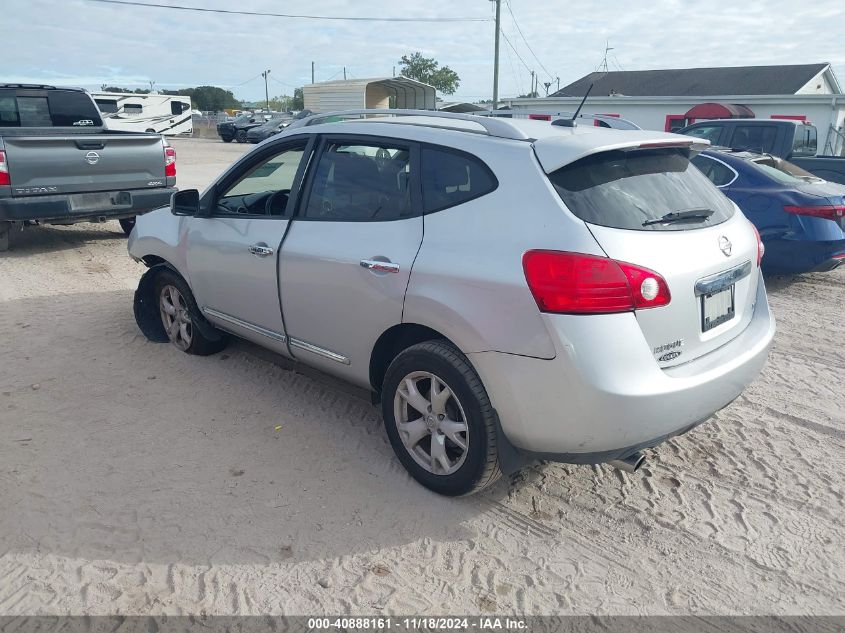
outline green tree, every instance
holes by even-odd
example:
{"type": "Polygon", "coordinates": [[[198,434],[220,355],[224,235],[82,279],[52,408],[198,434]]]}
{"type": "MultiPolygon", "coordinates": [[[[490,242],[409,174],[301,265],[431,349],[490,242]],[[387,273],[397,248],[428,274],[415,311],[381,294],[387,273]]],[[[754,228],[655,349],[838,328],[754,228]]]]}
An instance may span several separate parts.
{"type": "Polygon", "coordinates": [[[109,86],[104,84],[101,87],[101,92],[118,93],[132,93],[132,90],[125,88],[113,86],[109,86]]]}
{"type": "Polygon", "coordinates": [[[457,73],[447,66],[440,67],[439,63],[433,58],[424,57],[420,52],[415,52],[409,56],[404,54],[399,61],[401,68],[400,75],[431,85],[444,94],[451,95],[456,91],[460,83],[460,79],[457,73]]]}
{"type": "Polygon", "coordinates": [[[179,91],[180,95],[191,97],[193,108],[205,111],[221,111],[227,108],[236,108],[240,107],[240,102],[236,99],[231,91],[213,86],[197,86],[199,87],[184,89],[179,91]]]}

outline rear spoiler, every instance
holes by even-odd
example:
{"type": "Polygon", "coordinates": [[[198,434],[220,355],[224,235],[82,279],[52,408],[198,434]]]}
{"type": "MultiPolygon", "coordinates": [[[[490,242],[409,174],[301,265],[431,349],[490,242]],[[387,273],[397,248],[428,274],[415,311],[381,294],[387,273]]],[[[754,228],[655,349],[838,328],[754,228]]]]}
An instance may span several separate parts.
{"type": "Polygon", "coordinates": [[[603,128],[596,128],[591,133],[544,137],[534,142],[534,150],[541,165],[546,173],[551,173],[564,166],[591,155],[612,151],[633,151],[666,148],[682,148],[690,151],[692,156],[710,147],[710,142],[705,139],[674,134],[644,131],[610,130],[603,128]]]}

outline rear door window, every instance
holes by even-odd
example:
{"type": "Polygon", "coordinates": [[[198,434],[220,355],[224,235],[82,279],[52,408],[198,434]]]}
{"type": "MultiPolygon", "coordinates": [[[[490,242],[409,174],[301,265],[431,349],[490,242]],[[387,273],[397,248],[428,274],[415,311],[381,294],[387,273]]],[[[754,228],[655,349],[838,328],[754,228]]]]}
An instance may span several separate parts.
{"type": "Polygon", "coordinates": [[[690,162],[689,150],[681,148],[661,148],[644,150],[603,152],[585,157],[552,173],[549,178],[566,205],[576,216],[588,223],[621,229],[664,231],[706,227],[722,223],[734,214],[733,204],[690,162]],[[706,220],[700,218],[671,223],[649,223],[672,213],[703,210],[713,212],[706,220]]]}
{"type": "Polygon", "coordinates": [[[311,192],[304,213],[304,219],[351,222],[364,221],[387,221],[410,217],[414,214],[411,192],[411,149],[388,142],[365,142],[359,143],[327,142],[313,176],[311,192]]]}
{"type": "Polygon", "coordinates": [[[490,193],[497,188],[498,182],[489,168],[479,159],[467,153],[443,148],[424,146],[422,152],[423,201],[425,213],[430,213],[461,204],[490,193]]]}
{"type": "Polygon", "coordinates": [[[0,127],[80,127],[103,126],[99,110],[89,96],[82,92],[63,90],[0,90],[0,127]]]}
{"type": "Polygon", "coordinates": [[[754,126],[746,125],[738,125],[735,129],[729,147],[740,150],[746,150],[763,153],[768,153],[772,151],[775,145],[777,134],[777,127],[770,125],[758,125],[754,126]]]}

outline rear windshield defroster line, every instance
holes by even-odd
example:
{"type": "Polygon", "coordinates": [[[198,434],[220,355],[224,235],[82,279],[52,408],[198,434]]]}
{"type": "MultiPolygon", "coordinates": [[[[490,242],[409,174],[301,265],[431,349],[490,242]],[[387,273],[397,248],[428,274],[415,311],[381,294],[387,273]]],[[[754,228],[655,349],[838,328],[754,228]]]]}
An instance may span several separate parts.
{"type": "Polygon", "coordinates": [[[734,206],[690,161],[689,150],[681,148],[661,148],[657,149],[605,152],[588,156],[561,168],[548,176],[566,205],[576,216],[588,223],[615,228],[646,231],[673,231],[717,225],[729,219],[734,213],[734,206]],[[688,220],[662,223],[653,221],[676,214],[682,214],[692,209],[705,209],[713,213],[691,214],[688,220]]]}

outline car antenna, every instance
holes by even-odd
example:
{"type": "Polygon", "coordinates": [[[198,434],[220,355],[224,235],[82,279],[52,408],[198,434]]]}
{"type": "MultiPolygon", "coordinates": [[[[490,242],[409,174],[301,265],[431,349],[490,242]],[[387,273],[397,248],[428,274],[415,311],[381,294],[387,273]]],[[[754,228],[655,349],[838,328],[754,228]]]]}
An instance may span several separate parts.
{"type": "Polygon", "coordinates": [[[552,125],[567,127],[575,127],[575,122],[592,89],[595,84],[591,83],[588,88],[582,100],[574,114],[571,119],[559,119],[552,122],[552,125]]]}

